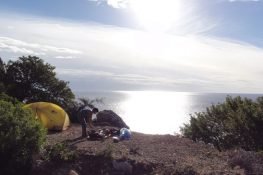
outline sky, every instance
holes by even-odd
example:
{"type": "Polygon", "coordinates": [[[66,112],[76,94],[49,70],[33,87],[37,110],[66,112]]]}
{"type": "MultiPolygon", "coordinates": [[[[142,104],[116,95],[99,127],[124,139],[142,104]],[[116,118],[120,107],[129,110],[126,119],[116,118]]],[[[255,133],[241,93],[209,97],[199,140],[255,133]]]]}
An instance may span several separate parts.
{"type": "Polygon", "coordinates": [[[252,93],[262,93],[263,85],[263,29],[263,0],[73,0],[0,0],[0,56],[4,61],[15,60],[20,56],[35,55],[56,67],[55,71],[60,79],[68,81],[72,91],[93,91],[158,90],[190,92],[252,93]]]}

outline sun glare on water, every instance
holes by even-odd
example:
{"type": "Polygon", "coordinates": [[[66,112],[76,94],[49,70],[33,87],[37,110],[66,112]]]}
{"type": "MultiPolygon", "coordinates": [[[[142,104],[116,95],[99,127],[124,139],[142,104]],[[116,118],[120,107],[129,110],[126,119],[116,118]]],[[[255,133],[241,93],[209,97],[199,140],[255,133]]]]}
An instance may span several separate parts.
{"type": "Polygon", "coordinates": [[[151,31],[166,31],[170,29],[174,23],[180,19],[181,11],[181,5],[180,0],[134,0],[130,2],[131,7],[134,12],[136,17],[144,28],[151,31]]]}
{"type": "Polygon", "coordinates": [[[186,93],[178,92],[180,93],[174,92],[150,91],[131,91],[125,93],[129,95],[126,101],[122,103],[120,107],[122,111],[125,111],[123,115],[126,121],[133,131],[136,131],[149,134],[168,134],[166,133],[174,134],[174,132],[179,133],[179,128],[182,124],[187,122],[188,118],[186,117],[187,113],[187,107],[189,99],[186,93]]]}

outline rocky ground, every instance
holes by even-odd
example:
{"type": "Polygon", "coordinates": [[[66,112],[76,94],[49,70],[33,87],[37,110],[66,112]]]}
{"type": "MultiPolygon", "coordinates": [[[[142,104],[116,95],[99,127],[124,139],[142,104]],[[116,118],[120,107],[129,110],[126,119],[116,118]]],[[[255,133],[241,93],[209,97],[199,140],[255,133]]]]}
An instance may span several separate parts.
{"type": "MultiPolygon", "coordinates": [[[[62,143],[66,145],[66,150],[60,149],[59,151],[63,152],[64,156],[63,160],[56,158],[56,156],[49,160],[43,159],[43,155],[48,154],[46,151],[39,156],[36,156],[32,173],[34,175],[61,175],[75,174],[84,175],[93,175],[106,174],[111,175],[132,174],[136,175],[149,174],[181,174],[185,175],[202,174],[248,174],[249,171],[241,164],[230,162],[233,158],[233,155],[228,152],[219,152],[211,146],[200,143],[196,143],[186,138],[183,138],[179,136],[165,135],[149,135],[133,132],[131,140],[114,143],[111,137],[104,140],[92,141],[79,137],[81,134],[81,127],[77,124],[71,126],[69,129],[60,133],[52,133],[47,136],[47,144],[50,146],[62,143]],[[67,153],[72,152],[74,156],[70,157],[67,153]]],[[[262,164],[258,164],[260,167],[262,164]]]]}

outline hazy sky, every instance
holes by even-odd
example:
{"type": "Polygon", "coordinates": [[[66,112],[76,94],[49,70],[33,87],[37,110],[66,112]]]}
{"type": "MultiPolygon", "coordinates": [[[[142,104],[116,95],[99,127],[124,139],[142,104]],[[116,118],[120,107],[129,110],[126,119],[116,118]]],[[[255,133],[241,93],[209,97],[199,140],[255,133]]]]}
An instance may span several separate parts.
{"type": "Polygon", "coordinates": [[[263,0],[23,0],[0,0],[0,57],[6,61],[10,59],[14,60],[23,55],[36,55],[55,66],[59,78],[70,82],[70,86],[74,91],[111,90],[163,90],[209,92],[229,92],[262,93],[263,85],[263,19],[263,0]]]}

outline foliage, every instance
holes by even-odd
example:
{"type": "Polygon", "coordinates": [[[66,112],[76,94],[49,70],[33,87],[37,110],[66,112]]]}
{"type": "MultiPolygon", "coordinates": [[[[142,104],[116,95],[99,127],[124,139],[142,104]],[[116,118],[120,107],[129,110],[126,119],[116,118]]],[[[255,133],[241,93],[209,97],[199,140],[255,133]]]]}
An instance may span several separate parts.
{"type": "Polygon", "coordinates": [[[80,107],[82,108],[87,106],[91,108],[94,108],[95,103],[103,103],[103,99],[99,98],[91,99],[83,98],[79,98],[80,102],[80,107]]]}
{"type": "Polygon", "coordinates": [[[1,58],[0,59],[0,93],[2,92],[6,92],[5,91],[4,79],[6,74],[5,65],[1,58]]]}
{"type": "Polygon", "coordinates": [[[29,103],[29,102],[44,101],[52,102],[61,106],[67,110],[72,103],[73,98],[74,100],[74,95],[71,90],[68,86],[68,82],[63,81],[58,79],[54,71],[55,67],[50,65],[51,64],[46,63],[41,59],[35,56],[30,56],[26,57],[22,56],[24,57],[19,57],[17,61],[9,61],[7,65],[5,65],[6,74],[5,75],[4,82],[6,89],[7,94],[18,99],[18,100],[23,101],[29,103]]]}
{"type": "Polygon", "coordinates": [[[234,150],[236,151],[232,151],[229,153],[229,157],[228,164],[233,168],[235,168],[237,166],[245,170],[246,174],[255,174],[262,173],[263,171],[263,153],[257,152],[248,151],[240,150],[234,150]]]}
{"type": "Polygon", "coordinates": [[[241,98],[240,96],[233,98],[228,96],[225,102],[221,104],[213,105],[207,108],[205,112],[194,113],[196,115],[191,115],[190,124],[186,124],[181,130],[183,135],[196,141],[203,141],[206,143],[211,143],[215,146],[220,150],[224,149],[228,149],[238,147],[242,148],[246,150],[263,150],[263,141],[262,137],[263,129],[263,97],[258,98],[255,102],[250,99],[246,98],[241,98]]]}
{"type": "Polygon", "coordinates": [[[45,139],[46,130],[42,127],[40,123],[35,120],[31,112],[27,110],[22,109],[21,104],[13,104],[4,100],[0,100],[0,144],[0,166],[1,174],[19,174],[28,174],[32,164],[32,155],[37,152],[38,152],[41,146],[45,139]]]}
{"type": "Polygon", "coordinates": [[[68,82],[63,81],[56,78],[55,67],[45,62],[41,59],[35,56],[23,57],[25,56],[17,58],[19,59],[15,61],[10,61],[6,64],[0,59],[0,93],[3,92],[7,93],[8,95],[16,98],[20,101],[28,103],[41,101],[45,101],[54,103],[64,108],[69,115],[71,122],[78,122],[77,113],[78,115],[79,110],[87,106],[93,108],[95,103],[102,103],[102,99],[89,99],[81,98],[77,100],[74,100],[74,95],[71,90],[68,86],[68,82]]]}
{"type": "Polygon", "coordinates": [[[4,93],[0,93],[0,100],[1,100],[12,103],[13,105],[18,104],[23,104],[15,98],[11,97],[4,93]]]}
{"type": "Polygon", "coordinates": [[[41,155],[42,155],[43,159],[49,161],[71,161],[75,160],[78,156],[78,154],[75,150],[71,149],[70,149],[68,145],[64,143],[59,143],[52,145],[48,145],[44,147],[44,148],[41,155]]]}
{"type": "Polygon", "coordinates": [[[96,156],[101,157],[102,157],[107,160],[112,160],[113,158],[113,147],[110,143],[108,146],[107,144],[107,147],[103,150],[97,153],[96,156]]]}

